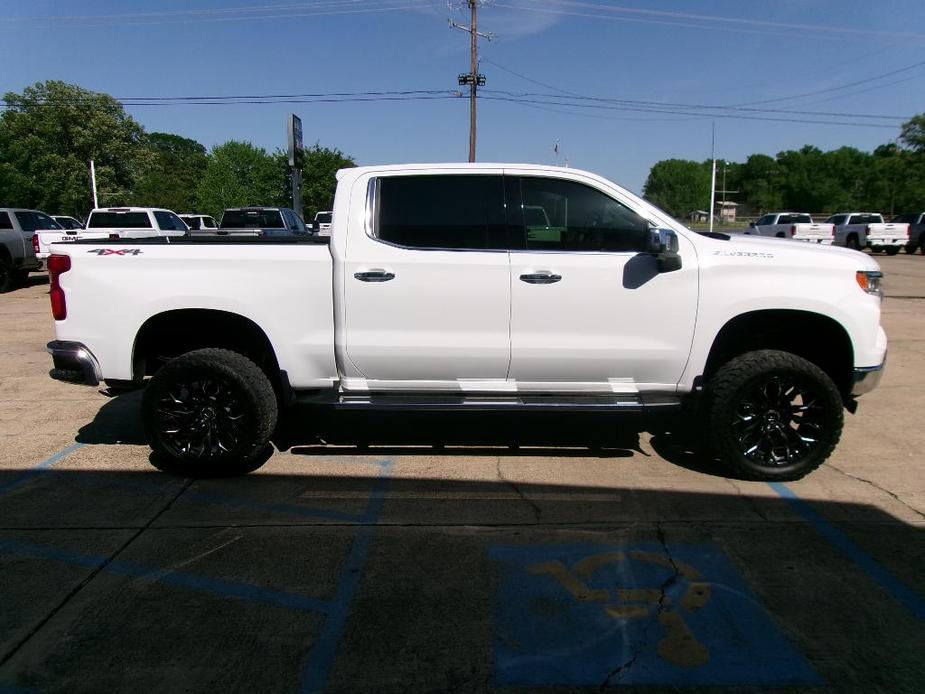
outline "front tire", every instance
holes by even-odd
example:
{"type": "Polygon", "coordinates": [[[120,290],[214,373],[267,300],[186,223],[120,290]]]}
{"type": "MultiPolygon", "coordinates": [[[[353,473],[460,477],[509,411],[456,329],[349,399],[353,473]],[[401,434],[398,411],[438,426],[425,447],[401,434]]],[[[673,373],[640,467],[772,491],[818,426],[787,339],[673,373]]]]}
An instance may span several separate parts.
{"type": "Polygon", "coordinates": [[[839,391],[827,374],[814,364],[791,353],[773,350],[763,350],[747,353],[735,358],[720,368],[708,386],[709,443],[713,453],[738,477],[768,481],[783,481],[799,479],[815,469],[829,457],[839,440],[843,425],[843,404],[839,391]]]}
{"type": "Polygon", "coordinates": [[[252,361],[237,352],[210,348],[189,352],[171,360],[155,373],[145,391],[142,401],[142,415],[146,436],[159,466],[190,476],[213,476],[239,474],[250,471],[259,465],[277,422],[278,412],[276,396],[267,375],[252,361]]]}

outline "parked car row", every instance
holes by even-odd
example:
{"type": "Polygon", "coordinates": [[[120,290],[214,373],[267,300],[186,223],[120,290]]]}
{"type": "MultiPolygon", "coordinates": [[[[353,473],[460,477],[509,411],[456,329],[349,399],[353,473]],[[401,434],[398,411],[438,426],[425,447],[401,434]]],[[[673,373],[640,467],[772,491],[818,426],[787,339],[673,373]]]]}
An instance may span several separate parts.
{"type": "Polygon", "coordinates": [[[777,212],[767,214],[750,224],[744,234],[791,239],[826,245],[840,246],[860,250],[868,247],[874,254],[882,251],[895,256],[903,247],[910,255],[920,248],[925,255],[922,232],[925,227],[925,211],[899,215],[890,222],[885,222],[881,214],[865,212],[848,212],[833,214],[823,223],[815,223],[809,213],[777,212]]]}
{"type": "Polygon", "coordinates": [[[232,208],[225,210],[219,223],[211,216],[197,213],[177,214],[168,209],[136,207],[110,207],[91,210],[85,225],[71,216],[52,216],[36,210],[9,208],[0,209],[0,294],[24,281],[29,272],[42,271],[52,250],[51,244],[91,240],[189,236],[245,236],[330,235],[331,212],[319,212],[309,227],[293,209],[274,207],[232,208]]]}

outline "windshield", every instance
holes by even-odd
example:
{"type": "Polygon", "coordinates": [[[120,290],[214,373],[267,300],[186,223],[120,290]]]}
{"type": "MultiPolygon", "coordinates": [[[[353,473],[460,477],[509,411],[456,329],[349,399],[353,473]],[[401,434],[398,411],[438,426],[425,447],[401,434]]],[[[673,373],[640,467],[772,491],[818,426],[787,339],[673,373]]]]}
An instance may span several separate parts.
{"type": "Polygon", "coordinates": [[[246,228],[281,229],[286,228],[283,222],[280,210],[228,210],[224,213],[219,227],[223,229],[246,228]]]}
{"type": "Polygon", "coordinates": [[[98,228],[152,228],[149,216],[147,212],[114,212],[108,211],[98,212],[94,211],[91,214],[87,224],[87,229],[98,228]]]}

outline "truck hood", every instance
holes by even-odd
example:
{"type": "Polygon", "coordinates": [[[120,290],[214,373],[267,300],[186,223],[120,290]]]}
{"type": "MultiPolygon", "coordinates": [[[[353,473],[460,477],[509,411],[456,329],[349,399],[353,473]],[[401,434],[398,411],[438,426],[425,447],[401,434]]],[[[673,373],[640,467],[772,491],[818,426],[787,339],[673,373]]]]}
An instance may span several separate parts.
{"type": "Polygon", "coordinates": [[[860,270],[878,271],[881,267],[873,258],[862,252],[840,247],[776,238],[754,236],[742,234],[728,234],[729,240],[704,237],[711,241],[710,249],[762,253],[768,253],[782,259],[791,259],[802,264],[808,262],[820,264],[835,264],[860,270]]]}

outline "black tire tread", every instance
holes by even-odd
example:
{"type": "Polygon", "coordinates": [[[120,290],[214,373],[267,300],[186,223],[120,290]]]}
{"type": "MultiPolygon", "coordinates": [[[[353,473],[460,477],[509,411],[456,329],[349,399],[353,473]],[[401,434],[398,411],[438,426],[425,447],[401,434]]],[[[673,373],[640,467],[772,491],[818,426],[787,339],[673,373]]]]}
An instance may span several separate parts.
{"type": "Polygon", "coordinates": [[[792,353],[775,350],[759,350],[740,355],[721,367],[710,382],[708,397],[708,435],[711,452],[718,457],[740,478],[767,481],[789,481],[799,479],[820,466],[833,452],[840,438],[843,425],[843,412],[841,395],[829,376],[816,365],[792,353]],[[749,379],[766,370],[793,371],[815,379],[834,403],[838,403],[837,412],[837,424],[832,437],[823,447],[817,450],[811,460],[796,469],[775,470],[770,468],[759,471],[748,465],[737,455],[728,455],[727,451],[735,448],[731,430],[724,419],[728,415],[722,404],[732,401],[738,391],[749,379]]]}
{"type": "Polygon", "coordinates": [[[275,392],[266,374],[249,358],[237,352],[216,348],[203,348],[186,353],[169,361],[154,374],[143,395],[142,408],[146,436],[156,456],[166,461],[174,463],[186,473],[192,476],[221,474],[237,474],[248,471],[250,465],[262,455],[276,426],[278,415],[278,406],[275,392]],[[249,444],[232,459],[225,460],[221,471],[207,466],[201,468],[186,461],[173,461],[169,452],[160,445],[157,437],[153,435],[153,421],[150,413],[155,404],[161,382],[168,382],[174,373],[190,369],[200,369],[217,372],[243,388],[250,397],[255,416],[254,433],[249,444]]]}

